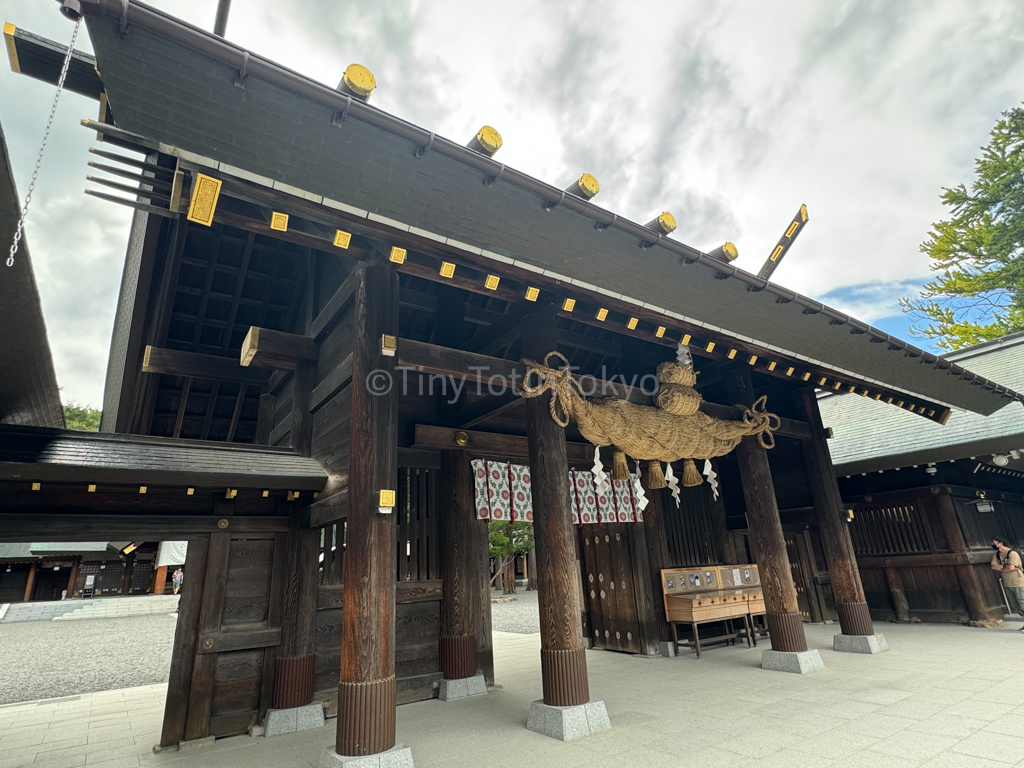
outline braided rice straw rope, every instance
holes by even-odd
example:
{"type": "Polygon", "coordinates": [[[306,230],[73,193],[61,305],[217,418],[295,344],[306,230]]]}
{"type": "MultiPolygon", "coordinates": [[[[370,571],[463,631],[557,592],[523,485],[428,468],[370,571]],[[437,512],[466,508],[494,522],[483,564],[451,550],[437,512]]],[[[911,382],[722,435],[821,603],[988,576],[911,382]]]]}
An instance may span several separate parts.
{"type": "Polygon", "coordinates": [[[616,398],[586,398],[579,382],[572,376],[567,359],[555,350],[547,354],[542,364],[526,358],[521,361],[529,368],[521,392],[525,398],[537,397],[548,391],[552,393],[549,406],[553,421],[565,428],[573,420],[583,436],[597,447],[612,445],[635,459],[671,462],[683,459],[707,459],[724,455],[732,451],[746,435],[755,435],[762,447],[769,449],[775,446],[773,431],[780,427],[779,417],[765,410],[767,396],[762,396],[751,407],[737,406],[743,411],[742,420],[721,420],[698,411],[689,415],[678,415],[653,407],[640,405],[616,398]],[[535,387],[529,384],[531,373],[541,380],[535,387]],[[553,358],[561,365],[557,369],[552,363],[553,358]]]}

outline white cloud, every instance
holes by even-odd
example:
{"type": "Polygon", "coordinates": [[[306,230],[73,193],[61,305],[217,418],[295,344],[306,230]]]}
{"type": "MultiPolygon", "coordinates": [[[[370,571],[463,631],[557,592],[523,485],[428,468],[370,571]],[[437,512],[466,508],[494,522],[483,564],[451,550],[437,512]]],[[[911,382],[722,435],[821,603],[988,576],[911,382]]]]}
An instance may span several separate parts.
{"type": "MultiPolygon", "coordinates": [[[[895,302],[928,272],[926,258],[917,250],[932,222],[941,217],[940,188],[970,179],[973,159],[999,114],[1024,99],[1024,5],[1008,0],[969,4],[950,0],[931,2],[641,2],[524,0],[503,6],[442,0],[360,4],[308,0],[286,4],[249,0],[232,8],[228,38],[332,86],[350,62],[367,64],[379,79],[374,104],[453,139],[467,140],[482,123],[493,124],[505,138],[501,161],[558,185],[589,171],[603,184],[598,204],[641,222],[668,208],[680,219],[678,238],[707,251],[730,239],[740,248],[740,266],[756,272],[801,202],[809,206],[811,222],[774,277],[801,292],[840,298],[841,307],[869,320],[898,313],[895,302]],[[875,285],[873,292],[844,295],[837,287],[875,285]]],[[[70,396],[97,403],[127,228],[109,204],[79,198],[89,137],[76,123],[96,106],[71,96],[63,108],[29,228],[61,384],[70,396]],[[91,265],[73,280],[95,298],[86,316],[67,302],[68,288],[57,276],[72,275],[82,256],[75,239],[36,232],[55,221],[87,240],[91,265]],[[78,336],[90,340],[77,348],[67,340],[78,336]]],[[[0,76],[0,112],[23,190],[49,105],[51,88],[4,72],[0,76]]],[[[8,20],[59,41],[70,36],[70,27],[48,1],[14,0],[4,6],[8,20]]],[[[158,0],[156,6],[210,29],[216,5],[208,0],[158,0]]]]}

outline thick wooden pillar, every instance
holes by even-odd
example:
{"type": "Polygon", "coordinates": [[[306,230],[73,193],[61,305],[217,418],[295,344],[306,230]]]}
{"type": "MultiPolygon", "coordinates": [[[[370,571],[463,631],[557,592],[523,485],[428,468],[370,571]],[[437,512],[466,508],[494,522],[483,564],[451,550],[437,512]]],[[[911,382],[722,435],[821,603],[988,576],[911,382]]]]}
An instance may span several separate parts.
{"type": "Polygon", "coordinates": [[[671,630],[666,619],[662,594],[661,570],[670,567],[666,547],[666,539],[662,507],[663,497],[661,492],[649,489],[649,474],[641,473],[641,481],[649,503],[643,512],[643,524],[648,555],[648,576],[643,582],[638,581],[638,585],[645,584],[655,597],[656,605],[656,624],[659,642],[668,643],[672,639],[671,630]]]}
{"type": "Polygon", "coordinates": [[[154,595],[163,595],[165,591],[166,587],[167,566],[159,566],[154,573],[153,592],[154,595]]]}
{"type": "Polygon", "coordinates": [[[632,572],[639,629],[640,654],[647,656],[655,656],[660,654],[660,638],[659,620],[665,622],[662,593],[659,585],[657,590],[652,589],[651,570],[649,559],[649,546],[646,527],[642,524],[629,526],[628,535],[632,572]]]}
{"type": "MultiPolygon", "coordinates": [[[[758,554],[757,562],[765,600],[766,618],[773,650],[787,652],[800,652],[808,649],[778,510],[771,473],[766,451],[760,444],[756,436],[746,436],[735,450],[742,484],[749,530],[758,554]]],[[[752,405],[755,399],[750,374],[744,369],[723,374],[730,402],[752,405]]]]}
{"type": "Polygon", "coordinates": [[[185,725],[199,633],[199,621],[207,567],[209,539],[189,541],[184,570],[188,577],[182,585],[179,602],[160,742],[160,746],[164,747],[176,745],[184,739],[185,725]]]}
{"type": "Polygon", "coordinates": [[[273,687],[272,708],[279,709],[303,706],[313,701],[315,682],[315,663],[314,644],[317,585],[319,531],[308,529],[298,523],[293,511],[292,521],[285,545],[285,574],[282,609],[281,640],[275,661],[273,687]]]}
{"type": "Polygon", "coordinates": [[[897,568],[890,567],[884,569],[889,590],[894,609],[896,621],[901,622],[906,622],[910,621],[910,615],[909,606],[900,572],[897,568]]]}
{"type": "Polygon", "coordinates": [[[70,573],[67,588],[67,596],[70,598],[74,597],[76,591],[80,568],[82,558],[78,557],[74,561],[70,573]]]}
{"type": "MultiPolygon", "coordinates": [[[[531,469],[534,512],[535,545],[537,556],[543,690],[543,703],[553,706],[581,705],[590,701],[586,661],[580,620],[575,535],[571,522],[569,470],[566,451],[564,429],[553,421],[549,408],[550,393],[525,400],[529,459],[531,469]]],[[[554,314],[550,309],[523,317],[521,323],[522,355],[540,361],[549,352],[557,349],[557,334],[554,314]]]]}
{"type": "Polygon", "coordinates": [[[476,560],[473,569],[477,575],[472,585],[471,596],[472,600],[471,627],[475,634],[476,646],[476,674],[483,674],[487,685],[493,685],[495,681],[494,672],[491,601],[489,542],[489,533],[486,521],[480,521],[479,525],[472,527],[471,534],[473,543],[469,554],[476,560]]]}
{"type": "Polygon", "coordinates": [[[24,595],[24,602],[28,602],[32,600],[32,595],[38,568],[38,562],[32,562],[30,567],[24,595]]]}
{"type": "MultiPolygon", "coordinates": [[[[967,554],[969,550],[958,521],[954,503],[947,486],[933,486],[931,490],[931,499],[950,551],[955,554],[967,554]]],[[[983,622],[992,618],[978,575],[971,563],[966,562],[954,566],[968,612],[970,621],[983,622]]]]}
{"type": "Polygon", "coordinates": [[[486,571],[479,570],[481,559],[473,549],[480,541],[474,529],[487,523],[476,519],[470,459],[465,451],[441,451],[440,497],[442,508],[439,548],[443,592],[441,604],[439,651],[439,662],[445,680],[473,677],[477,671],[476,642],[473,592],[480,580],[487,580],[486,571]]]}
{"type": "Polygon", "coordinates": [[[873,635],[874,631],[859,571],[840,492],[838,488],[827,442],[827,434],[823,425],[814,389],[809,387],[797,390],[796,397],[810,429],[810,438],[801,441],[805,466],[814,506],[821,541],[829,572],[842,634],[849,635],[873,635]]]}
{"type": "Polygon", "coordinates": [[[396,694],[394,636],[395,632],[396,508],[380,513],[381,490],[397,494],[397,394],[393,378],[396,358],[381,354],[382,335],[398,335],[398,274],[383,262],[368,268],[354,295],[352,393],[350,426],[353,446],[360,447],[350,453],[347,528],[343,579],[345,586],[336,744],[337,754],[352,756],[376,754],[394,747],[396,694]]]}
{"type": "Polygon", "coordinates": [[[526,591],[537,591],[537,576],[536,571],[537,567],[536,560],[536,553],[535,549],[531,549],[527,554],[527,565],[528,573],[526,591]]]}
{"type": "Polygon", "coordinates": [[[259,445],[268,445],[273,425],[274,413],[276,406],[276,396],[268,393],[264,393],[260,395],[256,430],[254,438],[254,444],[259,445]]]}

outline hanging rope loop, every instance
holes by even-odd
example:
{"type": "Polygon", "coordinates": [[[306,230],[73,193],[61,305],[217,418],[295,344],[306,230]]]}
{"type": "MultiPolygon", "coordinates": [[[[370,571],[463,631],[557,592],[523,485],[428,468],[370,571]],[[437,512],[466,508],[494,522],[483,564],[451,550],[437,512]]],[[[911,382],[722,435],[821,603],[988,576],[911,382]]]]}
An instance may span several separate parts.
{"type": "Polygon", "coordinates": [[[767,450],[775,447],[775,438],[773,432],[781,427],[781,420],[776,414],[766,411],[767,395],[763,395],[749,407],[737,405],[743,412],[742,422],[749,428],[748,434],[756,434],[760,445],[767,450]]]}
{"type": "Polygon", "coordinates": [[[41,165],[50,135],[59,101],[61,96],[73,53],[81,21],[81,16],[75,22],[74,29],[58,82],[56,92],[47,123],[46,128],[22,209],[17,223],[12,245],[5,265],[9,268],[14,267],[17,252],[23,235],[24,225],[40,171],[41,165]]]}
{"type": "Polygon", "coordinates": [[[537,397],[550,390],[552,395],[549,401],[549,407],[552,418],[561,428],[568,426],[575,399],[582,397],[583,393],[578,382],[572,377],[570,364],[566,357],[557,351],[547,353],[542,364],[526,358],[522,361],[527,367],[527,373],[522,385],[522,396],[526,398],[537,397]],[[537,386],[530,386],[529,381],[531,374],[536,374],[541,381],[537,386]],[[563,365],[562,369],[556,368],[550,363],[553,357],[563,365]]]}

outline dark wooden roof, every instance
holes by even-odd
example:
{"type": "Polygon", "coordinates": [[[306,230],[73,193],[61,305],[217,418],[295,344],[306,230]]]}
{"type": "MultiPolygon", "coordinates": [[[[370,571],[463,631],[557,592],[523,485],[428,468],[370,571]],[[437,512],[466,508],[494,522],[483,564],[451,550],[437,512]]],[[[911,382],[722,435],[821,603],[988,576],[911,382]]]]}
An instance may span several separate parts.
{"type": "Polygon", "coordinates": [[[64,427],[64,419],[56,377],[26,237],[22,238],[14,266],[10,268],[5,266],[19,216],[21,201],[13,179],[13,172],[2,126],[0,126],[0,424],[21,424],[54,427],[64,427]]]}
{"type": "Polygon", "coordinates": [[[944,370],[941,359],[810,299],[713,260],[694,249],[645,228],[412,125],[141,4],[130,1],[127,7],[128,34],[122,34],[122,3],[102,0],[103,14],[86,18],[108,96],[119,127],[212,159],[227,173],[257,174],[314,196],[331,198],[401,230],[419,230],[487,251],[497,271],[510,261],[524,269],[556,273],[583,288],[641,302],[649,309],[792,359],[801,360],[953,406],[986,414],[1024,396],[956,367],[944,370]]]}
{"type": "MultiPolygon", "coordinates": [[[[4,33],[9,62],[12,71],[55,85],[59,82],[59,78],[67,51],[67,46],[15,27],[11,24],[5,24],[4,33]]],[[[101,80],[95,69],[95,57],[75,49],[65,82],[65,89],[92,98],[98,99],[103,89],[101,80]]]]}
{"type": "Polygon", "coordinates": [[[298,456],[290,450],[135,436],[23,427],[0,427],[0,479],[65,482],[117,483],[211,487],[231,487],[321,491],[327,475],[315,460],[298,456]]]}

